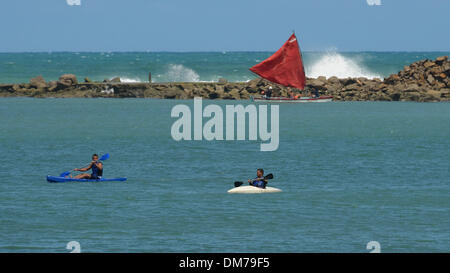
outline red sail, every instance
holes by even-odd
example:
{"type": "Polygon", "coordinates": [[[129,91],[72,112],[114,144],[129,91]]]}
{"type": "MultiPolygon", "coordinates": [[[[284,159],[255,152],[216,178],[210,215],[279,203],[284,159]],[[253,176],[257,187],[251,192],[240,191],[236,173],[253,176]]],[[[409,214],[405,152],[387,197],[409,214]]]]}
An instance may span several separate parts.
{"type": "Polygon", "coordinates": [[[299,46],[295,34],[293,34],[285,44],[273,55],[259,64],[253,66],[250,70],[260,76],[272,82],[280,84],[284,86],[297,88],[303,90],[305,86],[305,74],[299,46]]]}

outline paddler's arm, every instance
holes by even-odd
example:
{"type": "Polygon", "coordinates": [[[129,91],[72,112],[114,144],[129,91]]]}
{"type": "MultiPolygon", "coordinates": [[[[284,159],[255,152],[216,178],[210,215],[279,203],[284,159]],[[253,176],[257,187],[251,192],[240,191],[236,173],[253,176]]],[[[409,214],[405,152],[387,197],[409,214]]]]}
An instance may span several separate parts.
{"type": "Polygon", "coordinates": [[[75,169],[75,171],[85,172],[91,169],[93,164],[94,164],[94,162],[90,162],[92,163],[86,168],[75,169]]]}
{"type": "Polygon", "coordinates": [[[257,177],[253,179],[248,179],[249,184],[250,183],[261,180],[264,180],[264,178],[259,178],[257,177]]]}

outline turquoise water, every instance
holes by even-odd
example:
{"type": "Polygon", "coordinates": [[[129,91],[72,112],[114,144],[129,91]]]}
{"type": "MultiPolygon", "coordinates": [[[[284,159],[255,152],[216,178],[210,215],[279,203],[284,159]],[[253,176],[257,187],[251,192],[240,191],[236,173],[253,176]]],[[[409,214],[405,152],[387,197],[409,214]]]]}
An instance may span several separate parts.
{"type": "MultiPolygon", "coordinates": [[[[280,105],[280,148],[275,152],[259,152],[259,142],[248,141],[212,142],[174,142],[169,130],[174,120],[170,116],[171,107],[182,102],[192,107],[192,101],[137,99],[35,99],[13,98],[0,100],[0,177],[0,252],[69,252],[65,248],[69,241],[79,241],[84,252],[367,252],[366,243],[374,240],[380,243],[382,252],[448,252],[450,243],[449,161],[450,139],[450,108],[448,103],[354,102],[292,105],[280,105]],[[47,174],[55,174],[90,163],[90,155],[95,152],[101,154],[109,152],[111,157],[105,164],[105,177],[127,176],[129,180],[124,183],[84,183],[50,184],[44,179],[47,174]],[[256,169],[261,167],[276,176],[271,185],[283,189],[281,194],[263,195],[230,195],[226,193],[235,181],[253,177],[256,169]]],[[[204,105],[214,103],[223,106],[233,101],[204,101],[204,105]]]]}
{"type": "MultiPolygon", "coordinates": [[[[152,73],[153,82],[194,81],[217,81],[221,76],[231,81],[247,81],[255,77],[248,69],[271,55],[274,52],[228,52],[182,53],[147,52],[124,53],[111,52],[99,53],[55,53],[0,53],[0,83],[17,83],[28,82],[30,78],[41,75],[47,80],[57,80],[60,75],[67,73],[75,74],[81,82],[86,76],[95,81],[100,81],[118,76],[124,81],[131,82],[137,82],[148,81],[148,72],[152,73]]],[[[326,76],[337,76],[341,78],[352,77],[377,77],[382,78],[397,72],[413,62],[424,59],[434,59],[439,56],[450,55],[450,52],[356,52],[352,53],[326,52],[303,52],[306,75],[311,77],[326,76]]]]}

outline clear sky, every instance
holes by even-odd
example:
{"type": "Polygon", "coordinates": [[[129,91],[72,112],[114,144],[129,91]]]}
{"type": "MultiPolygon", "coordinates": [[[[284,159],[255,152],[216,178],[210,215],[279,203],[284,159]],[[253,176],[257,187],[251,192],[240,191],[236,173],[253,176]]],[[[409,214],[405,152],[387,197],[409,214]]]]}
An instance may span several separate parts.
{"type": "Polygon", "coordinates": [[[0,0],[0,52],[49,51],[275,51],[288,38],[291,32],[295,30],[304,51],[320,51],[333,49],[340,51],[450,51],[450,0],[38,0],[0,0]]]}

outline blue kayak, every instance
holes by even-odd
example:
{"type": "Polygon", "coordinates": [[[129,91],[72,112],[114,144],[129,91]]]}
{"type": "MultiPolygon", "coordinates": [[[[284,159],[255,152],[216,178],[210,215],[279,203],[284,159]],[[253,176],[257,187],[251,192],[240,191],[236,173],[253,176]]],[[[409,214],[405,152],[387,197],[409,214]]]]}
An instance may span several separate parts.
{"type": "Polygon", "coordinates": [[[104,178],[98,179],[78,179],[67,177],[47,176],[47,181],[52,183],[56,183],[75,182],[114,182],[112,181],[122,182],[127,180],[127,178],[116,178],[108,179],[104,178]]]}

